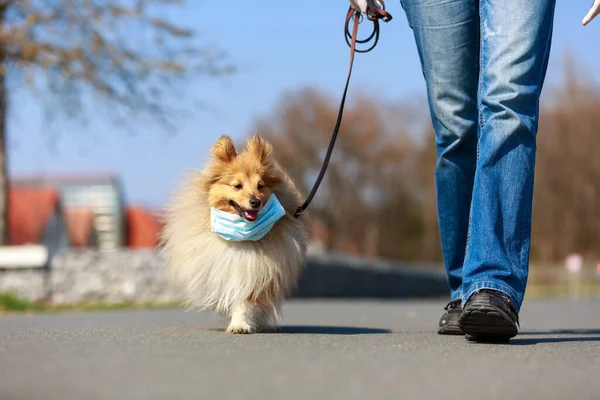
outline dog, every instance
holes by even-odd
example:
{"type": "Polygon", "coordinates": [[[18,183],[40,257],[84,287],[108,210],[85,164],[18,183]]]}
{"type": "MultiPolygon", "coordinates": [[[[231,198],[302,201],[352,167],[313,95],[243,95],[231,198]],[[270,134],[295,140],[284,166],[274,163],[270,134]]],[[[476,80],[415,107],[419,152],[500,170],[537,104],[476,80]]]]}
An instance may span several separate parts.
{"type": "Polygon", "coordinates": [[[272,145],[257,135],[247,139],[245,150],[238,154],[230,137],[223,134],[212,148],[210,160],[203,170],[192,172],[174,192],[165,213],[166,219],[161,233],[160,242],[171,278],[184,289],[185,303],[188,309],[211,310],[229,319],[226,333],[247,334],[276,330],[282,321],[281,307],[284,300],[296,285],[301,269],[304,264],[310,235],[305,214],[297,219],[294,214],[301,200],[300,194],[289,176],[274,158],[272,145]],[[274,194],[286,212],[259,241],[232,241],[223,238],[211,230],[211,211],[218,210],[251,222],[256,220],[260,211],[274,194]]]}

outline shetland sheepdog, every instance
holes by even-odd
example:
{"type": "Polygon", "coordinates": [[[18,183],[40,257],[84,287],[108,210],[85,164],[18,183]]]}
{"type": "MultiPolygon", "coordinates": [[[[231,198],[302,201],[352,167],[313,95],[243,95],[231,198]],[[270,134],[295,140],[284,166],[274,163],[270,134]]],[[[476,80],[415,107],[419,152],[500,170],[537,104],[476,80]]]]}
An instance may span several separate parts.
{"type": "Polygon", "coordinates": [[[245,150],[238,154],[230,137],[222,136],[212,147],[210,160],[202,170],[192,172],[174,192],[166,211],[166,219],[160,240],[170,276],[184,291],[185,303],[188,309],[211,310],[229,319],[227,333],[244,334],[275,330],[281,322],[281,306],[286,296],[290,294],[296,283],[305,260],[309,237],[308,225],[305,213],[299,218],[293,216],[302,198],[291,179],[274,158],[272,145],[255,134],[246,143],[245,150]],[[211,208],[238,215],[248,221],[256,221],[259,212],[274,193],[286,212],[263,238],[257,241],[230,241],[222,238],[211,230],[211,208]]]}

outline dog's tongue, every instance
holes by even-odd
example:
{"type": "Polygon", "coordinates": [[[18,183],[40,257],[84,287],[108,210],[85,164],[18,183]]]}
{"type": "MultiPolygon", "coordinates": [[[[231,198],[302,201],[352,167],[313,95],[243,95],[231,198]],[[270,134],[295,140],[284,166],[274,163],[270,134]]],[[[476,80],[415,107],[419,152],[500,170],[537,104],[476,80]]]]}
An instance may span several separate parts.
{"type": "Polygon", "coordinates": [[[258,211],[254,211],[244,210],[244,216],[247,220],[252,221],[256,221],[258,217],[258,211]]]}

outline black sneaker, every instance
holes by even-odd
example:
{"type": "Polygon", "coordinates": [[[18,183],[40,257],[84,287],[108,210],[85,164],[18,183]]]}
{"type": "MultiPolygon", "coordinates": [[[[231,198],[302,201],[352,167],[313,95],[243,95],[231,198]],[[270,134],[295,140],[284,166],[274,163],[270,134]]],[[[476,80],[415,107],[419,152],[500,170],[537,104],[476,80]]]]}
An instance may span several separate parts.
{"type": "Polygon", "coordinates": [[[495,290],[483,289],[474,293],[466,303],[459,320],[459,325],[466,335],[468,339],[481,342],[505,342],[518,334],[518,315],[509,297],[505,294],[495,290]]]}
{"type": "Polygon", "coordinates": [[[440,317],[438,333],[445,335],[465,335],[459,325],[459,318],[461,314],[461,299],[457,299],[448,303],[445,308],[446,312],[440,317]]]}

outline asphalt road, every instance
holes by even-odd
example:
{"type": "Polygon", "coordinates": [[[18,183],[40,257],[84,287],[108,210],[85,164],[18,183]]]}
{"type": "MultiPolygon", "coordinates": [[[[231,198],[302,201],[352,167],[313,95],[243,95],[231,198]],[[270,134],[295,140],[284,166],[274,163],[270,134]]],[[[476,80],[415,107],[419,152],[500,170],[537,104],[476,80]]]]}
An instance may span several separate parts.
{"type": "Polygon", "coordinates": [[[528,301],[521,312],[522,332],[508,345],[490,345],[467,342],[463,337],[439,336],[434,332],[444,301],[422,302],[289,302],[285,308],[285,327],[281,333],[243,336],[222,334],[224,323],[211,314],[176,311],[130,311],[28,316],[0,316],[0,400],[45,400],[258,399],[296,400],[339,399],[432,399],[459,400],[523,399],[600,400],[600,300],[565,301],[528,301]]]}

